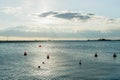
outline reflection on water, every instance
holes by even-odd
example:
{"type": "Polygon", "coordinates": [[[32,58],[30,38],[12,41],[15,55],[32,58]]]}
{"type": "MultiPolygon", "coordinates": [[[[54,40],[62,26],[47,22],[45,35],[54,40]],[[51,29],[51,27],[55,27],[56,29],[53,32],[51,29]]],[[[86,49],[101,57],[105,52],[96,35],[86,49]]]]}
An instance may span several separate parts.
{"type": "Polygon", "coordinates": [[[119,56],[120,50],[120,43],[119,41],[115,41],[101,42],[100,41],[96,42],[82,42],[78,41],[74,42],[54,42],[50,41],[52,42],[38,42],[14,43],[0,43],[0,79],[7,80],[34,80],[38,79],[45,80],[90,80],[118,80],[120,79],[119,74],[120,76],[120,54],[119,56]],[[113,55],[114,51],[115,52],[117,53],[117,56],[114,60],[113,55]],[[94,56],[94,55],[97,51],[98,56],[96,59],[94,56]],[[27,52],[27,56],[24,56],[24,52],[26,51],[27,52]],[[49,54],[50,55],[50,59],[47,59],[47,55],[49,54]],[[82,64],[80,66],[79,63],[80,59],[82,64]],[[38,46],[41,45],[41,47],[38,46]],[[43,61],[44,63],[44,64],[42,63],[43,61]],[[37,67],[40,66],[40,68],[37,67]]]}

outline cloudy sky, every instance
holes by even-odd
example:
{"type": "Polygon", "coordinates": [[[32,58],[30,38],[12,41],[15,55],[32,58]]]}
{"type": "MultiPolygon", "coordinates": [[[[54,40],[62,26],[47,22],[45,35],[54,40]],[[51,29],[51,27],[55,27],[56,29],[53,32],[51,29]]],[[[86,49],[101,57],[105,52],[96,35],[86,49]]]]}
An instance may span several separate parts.
{"type": "Polygon", "coordinates": [[[0,40],[6,40],[7,38],[10,40],[19,40],[24,39],[22,40],[30,39],[32,40],[43,39],[91,39],[103,38],[116,39],[120,39],[120,9],[119,11],[120,5],[120,0],[0,0],[0,40]]]}

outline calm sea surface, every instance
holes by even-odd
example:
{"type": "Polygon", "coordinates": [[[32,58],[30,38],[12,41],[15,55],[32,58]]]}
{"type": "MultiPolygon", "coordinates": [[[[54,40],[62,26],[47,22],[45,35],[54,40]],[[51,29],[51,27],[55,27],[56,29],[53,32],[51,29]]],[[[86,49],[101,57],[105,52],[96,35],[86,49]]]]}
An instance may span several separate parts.
{"type": "Polygon", "coordinates": [[[55,41],[49,41],[47,42],[16,42],[0,43],[0,80],[120,80],[120,41],[55,41]],[[114,52],[117,54],[117,57],[115,58],[112,57],[114,52]],[[98,53],[98,57],[96,58],[95,59],[94,55],[96,52],[98,53]],[[50,55],[50,59],[47,59],[46,57],[48,53],[50,55]],[[24,52],[26,51],[27,52],[27,56],[24,56],[24,52]],[[79,63],[80,59],[82,64],[80,66],[79,63]],[[39,47],[40,44],[43,47],[39,47]],[[42,64],[43,61],[46,64],[42,64]],[[38,68],[39,65],[42,68],[38,68]]]}

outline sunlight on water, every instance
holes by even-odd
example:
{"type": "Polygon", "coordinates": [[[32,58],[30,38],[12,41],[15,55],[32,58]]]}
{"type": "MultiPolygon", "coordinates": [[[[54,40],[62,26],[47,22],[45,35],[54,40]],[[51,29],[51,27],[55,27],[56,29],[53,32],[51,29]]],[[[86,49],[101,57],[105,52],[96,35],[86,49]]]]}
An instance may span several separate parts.
{"type": "MultiPolygon", "coordinates": [[[[36,75],[40,76],[38,75],[42,76],[47,77],[51,75],[52,75],[52,71],[54,70],[55,66],[54,64],[57,64],[55,63],[57,59],[58,58],[54,58],[52,53],[56,53],[58,51],[54,50],[56,49],[52,50],[51,47],[54,47],[54,44],[48,44],[44,45],[43,43],[42,47],[38,48],[40,47],[35,47],[38,45],[34,45],[34,44],[30,46],[33,46],[28,48],[28,49],[30,53],[29,55],[32,55],[32,58],[30,60],[30,64],[28,64],[33,66],[35,70],[30,70],[30,72],[32,75],[36,75]],[[50,56],[50,59],[47,59],[47,54],[51,55],[50,56]],[[37,67],[40,66],[40,69],[37,67]],[[43,61],[44,63],[45,64],[42,63],[43,61]]],[[[29,57],[28,55],[27,57],[29,57]]]]}

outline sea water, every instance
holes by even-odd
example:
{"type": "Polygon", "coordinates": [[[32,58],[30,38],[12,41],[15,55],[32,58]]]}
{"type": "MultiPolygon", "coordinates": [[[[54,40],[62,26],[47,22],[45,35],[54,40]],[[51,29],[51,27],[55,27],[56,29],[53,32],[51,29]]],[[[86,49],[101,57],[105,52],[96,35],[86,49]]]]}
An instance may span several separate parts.
{"type": "Polygon", "coordinates": [[[0,80],[120,80],[120,41],[49,41],[45,42],[8,42],[0,43],[0,80]],[[117,53],[117,57],[115,58],[113,58],[113,53],[117,53]],[[97,58],[93,57],[95,53],[99,54],[97,58]],[[24,56],[24,52],[27,52],[27,56],[24,56]],[[47,60],[47,56],[48,54],[50,58],[48,59],[47,60]],[[79,62],[81,59],[81,64],[79,64],[79,62]],[[41,47],[38,46],[41,45],[41,47]],[[41,63],[44,62],[44,64],[41,63]],[[40,66],[40,68],[37,67],[40,66]]]}

